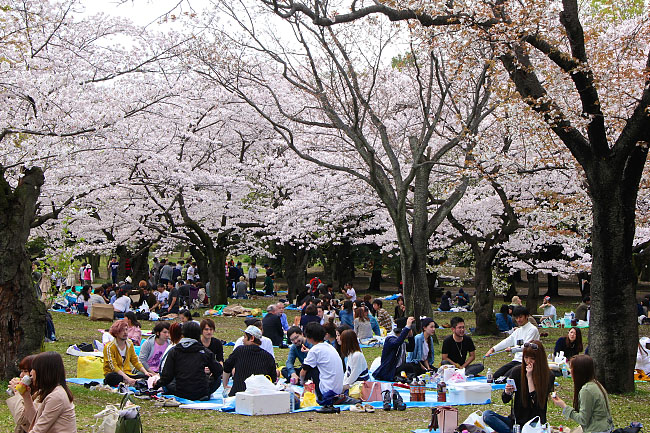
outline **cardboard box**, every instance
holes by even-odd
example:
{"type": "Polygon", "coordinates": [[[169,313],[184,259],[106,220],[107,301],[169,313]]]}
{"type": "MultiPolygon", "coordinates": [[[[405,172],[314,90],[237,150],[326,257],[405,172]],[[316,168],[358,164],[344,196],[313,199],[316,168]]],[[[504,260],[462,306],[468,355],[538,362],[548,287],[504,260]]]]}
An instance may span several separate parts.
{"type": "Polygon", "coordinates": [[[487,383],[471,381],[472,382],[457,383],[450,386],[448,392],[449,392],[447,402],[458,404],[489,404],[491,401],[492,385],[487,383]]]}
{"type": "Polygon", "coordinates": [[[113,305],[109,304],[92,304],[90,311],[90,320],[100,320],[113,321],[114,310],[113,305]]]}
{"type": "Polygon", "coordinates": [[[263,393],[243,392],[236,393],[236,406],[235,410],[237,414],[252,415],[266,415],[290,413],[290,393],[282,391],[267,391],[263,393]]]}

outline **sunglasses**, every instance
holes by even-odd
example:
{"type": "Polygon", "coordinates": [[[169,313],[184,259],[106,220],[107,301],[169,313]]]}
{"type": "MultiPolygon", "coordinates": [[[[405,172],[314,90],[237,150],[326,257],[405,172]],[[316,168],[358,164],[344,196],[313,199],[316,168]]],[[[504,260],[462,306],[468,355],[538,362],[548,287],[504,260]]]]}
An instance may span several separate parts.
{"type": "Polygon", "coordinates": [[[531,348],[533,350],[538,350],[539,348],[539,346],[537,344],[528,342],[523,345],[524,348],[531,348]]]}

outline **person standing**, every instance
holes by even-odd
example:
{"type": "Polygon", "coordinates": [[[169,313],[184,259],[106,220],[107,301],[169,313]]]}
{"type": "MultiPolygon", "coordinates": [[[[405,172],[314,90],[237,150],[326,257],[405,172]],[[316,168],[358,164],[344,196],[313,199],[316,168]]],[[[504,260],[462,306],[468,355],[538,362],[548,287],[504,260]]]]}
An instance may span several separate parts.
{"type": "Polygon", "coordinates": [[[252,261],[249,267],[248,271],[249,289],[252,294],[256,294],[256,281],[258,273],[258,270],[256,266],[256,262],[252,261]]]}
{"type": "Polygon", "coordinates": [[[193,262],[189,262],[189,266],[187,269],[187,274],[186,279],[191,282],[193,283],[195,281],[195,277],[196,271],[195,265],[193,262]]]}
{"type": "Polygon", "coordinates": [[[165,284],[165,285],[172,281],[173,275],[173,268],[168,263],[166,259],[162,259],[161,262],[162,266],[160,272],[159,282],[165,284]]]}
{"type": "Polygon", "coordinates": [[[118,277],[119,263],[116,257],[114,255],[108,265],[109,275],[111,275],[111,279],[113,284],[117,284],[118,280],[117,281],[118,277]]]}
{"type": "Polygon", "coordinates": [[[92,268],[91,264],[87,264],[85,269],[83,273],[84,285],[92,285],[93,281],[94,281],[92,268]]]}
{"type": "Polygon", "coordinates": [[[452,364],[459,368],[464,368],[466,375],[476,375],[481,372],[484,368],[483,364],[471,364],[475,359],[475,346],[471,337],[465,335],[466,330],[465,327],[464,319],[460,317],[453,317],[450,322],[452,330],[452,335],[448,336],[443,342],[441,351],[442,353],[442,364],[452,364]]]}
{"type": "Polygon", "coordinates": [[[552,398],[554,404],[562,409],[562,415],[566,420],[570,419],[580,424],[584,433],[607,432],[614,430],[614,426],[607,393],[603,387],[595,378],[595,371],[593,359],[587,355],[577,355],[570,361],[570,369],[574,387],[573,407],[569,406],[559,397],[552,398]]]}
{"type": "Polygon", "coordinates": [[[267,272],[267,274],[264,280],[264,287],[265,295],[268,296],[272,296],[274,293],[274,282],[272,273],[270,276],[267,272]]]}

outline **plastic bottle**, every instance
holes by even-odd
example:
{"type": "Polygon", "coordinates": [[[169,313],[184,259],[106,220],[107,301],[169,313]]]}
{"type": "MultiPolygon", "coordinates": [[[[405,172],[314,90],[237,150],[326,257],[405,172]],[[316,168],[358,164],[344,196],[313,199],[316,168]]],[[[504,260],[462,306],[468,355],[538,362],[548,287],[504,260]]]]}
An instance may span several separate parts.
{"type": "Polygon", "coordinates": [[[521,433],[521,427],[520,425],[515,423],[513,426],[513,433],[521,433]]]}
{"type": "Polygon", "coordinates": [[[295,411],[295,395],[294,390],[292,385],[289,385],[287,388],[288,393],[289,391],[290,401],[290,411],[291,413],[295,411]]]}
{"type": "Polygon", "coordinates": [[[418,387],[418,383],[416,379],[414,378],[410,384],[409,386],[410,390],[410,400],[411,402],[418,401],[418,394],[419,396],[418,387]]]}
{"type": "Polygon", "coordinates": [[[420,401],[424,402],[426,399],[426,383],[425,381],[421,381],[420,386],[420,401]]]}
{"type": "Polygon", "coordinates": [[[486,379],[487,383],[493,383],[493,374],[491,368],[488,368],[486,375],[486,379]]]}
{"type": "Polygon", "coordinates": [[[437,401],[440,402],[446,402],[446,389],[447,391],[446,383],[442,380],[438,385],[438,390],[437,401]]]}

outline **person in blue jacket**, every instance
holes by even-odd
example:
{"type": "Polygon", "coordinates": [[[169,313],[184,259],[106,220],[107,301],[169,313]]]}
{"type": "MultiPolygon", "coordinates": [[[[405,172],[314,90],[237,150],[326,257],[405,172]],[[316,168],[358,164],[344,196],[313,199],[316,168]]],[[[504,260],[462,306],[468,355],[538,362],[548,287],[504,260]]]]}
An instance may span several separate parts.
{"type": "Polygon", "coordinates": [[[434,343],[433,336],[435,333],[435,328],[436,324],[432,318],[426,317],[421,320],[422,333],[417,334],[414,339],[414,350],[407,355],[407,363],[412,364],[415,374],[419,375],[429,371],[434,371],[438,370],[433,366],[434,360],[434,343]]]}
{"type": "Polygon", "coordinates": [[[349,326],[353,329],[354,325],[353,302],[349,300],[346,300],[343,305],[343,309],[339,310],[339,318],[341,323],[349,326]]]}
{"type": "Polygon", "coordinates": [[[496,324],[498,328],[501,332],[505,332],[509,333],[514,327],[514,323],[512,318],[509,314],[510,309],[508,305],[504,304],[500,307],[500,312],[496,314],[496,324]]]}
{"type": "Polygon", "coordinates": [[[396,321],[396,327],[393,332],[385,339],[382,351],[380,366],[373,372],[373,377],[378,380],[393,381],[398,374],[409,369],[409,365],[406,361],[407,354],[406,343],[406,339],[412,335],[412,328],[415,321],[414,316],[407,319],[401,318],[396,321]]]}

